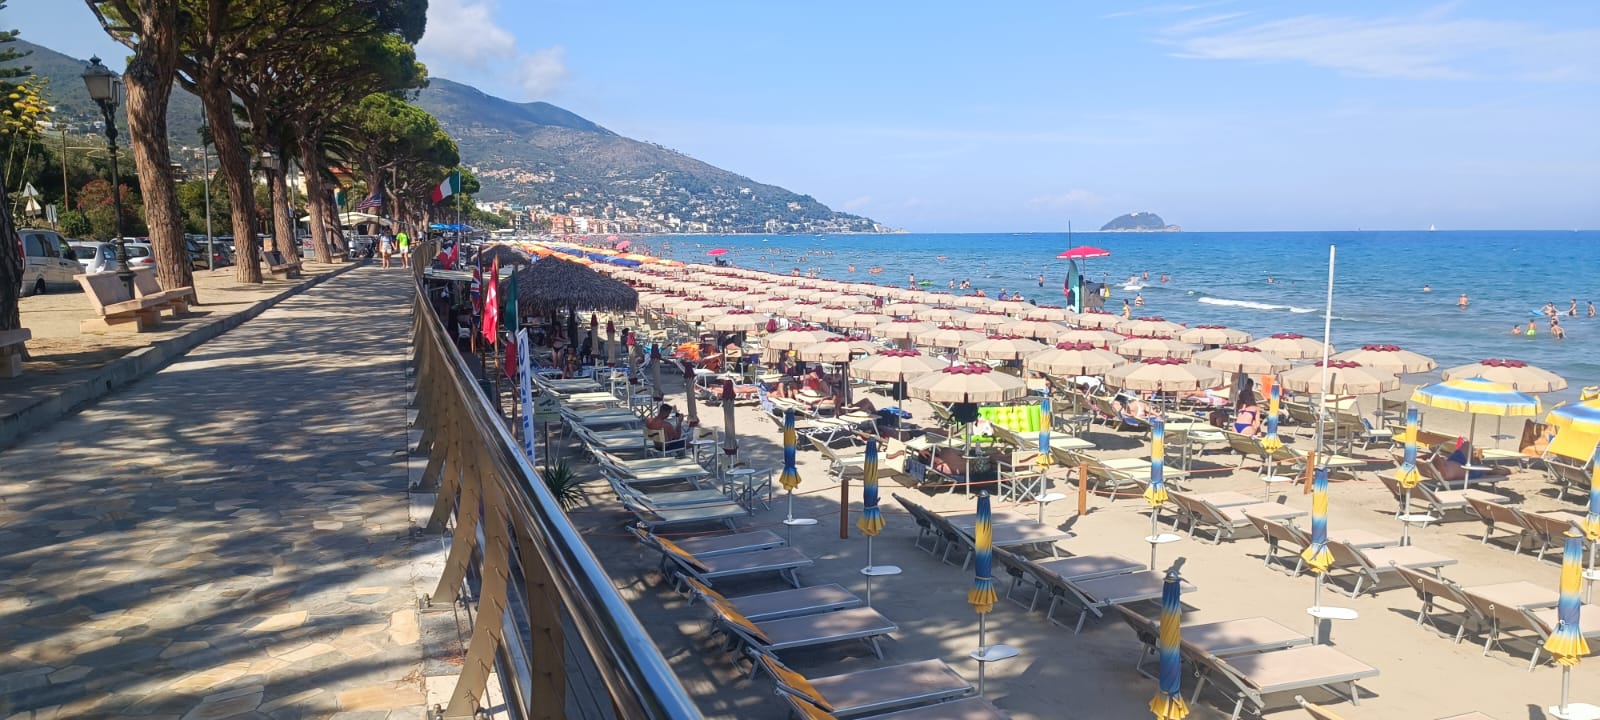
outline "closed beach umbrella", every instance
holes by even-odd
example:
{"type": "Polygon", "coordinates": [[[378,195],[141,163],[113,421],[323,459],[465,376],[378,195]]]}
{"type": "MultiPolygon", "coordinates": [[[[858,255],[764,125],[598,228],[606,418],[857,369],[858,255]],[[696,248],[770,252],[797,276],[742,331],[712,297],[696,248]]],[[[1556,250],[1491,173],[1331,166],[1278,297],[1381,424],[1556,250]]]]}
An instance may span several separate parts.
{"type": "Polygon", "coordinates": [[[1069,328],[1055,322],[1023,319],[1025,320],[1013,320],[999,326],[998,331],[1007,335],[1014,335],[1033,338],[1049,342],[1054,342],[1061,336],[1069,332],[1069,328]]]}
{"type": "Polygon", "coordinates": [[[1063,308],[1056,306],[1034,306],[1024,310],[1020,317],[1024,320],[1058,322],[1066,319],[1072,314],[1063,308]]]}
{"type": "Polygon", "coordinates": [[[1151,567],[1155,567],[1160,508],[1169,498],[1164,482],[1164,419],[1157,417],[1151,419],[1151,462],[1150,481],[1143,495],[1151,509],[1151,525],[1149,541],[1151,545],[1151,567]]]}
{"type": "MultiPolygon", "coordinates": [[[[1411,403],[1470,414],[1468,440],[1475,440],[1476,418],[1480,415],[1491,415],[1499,417],[1530,417],[1538,414],[1540,405],[1537,398],[1514,390],[1510,386],[1475,377],[1453,379],[1417,388],[1412,394],[1411,403]]],[[[1470,487],[1470,475],[1463,487],[1470,487]]],[[[1472,458],[1468,457],[1467,464],[1471,463],[1472,458]]]]}
{"type": "Polygon", "coordinates": [[[652,357],[651,369],[653,389],[653,398],[658,402],[664,399],[664,389],[661,380],[661,375],[660,370],[664,361],[660,345],[653,344],[651,347],[652,357]]]}
{"type": "Polygon", "coordinates": [[[1584,402],[1559,407],[1551,410],[1545,419],[1547,423],[1559,429],[1573,429],[1577,432],[1588,434],[1600,434],[1600,400],[1590,400],[1584,402]]]}
{"type": "Polygon", "coordinates": [[[1327,546],[1328,496],[1328,472],[1326,467],[1320,467],[1315,470],[1313,486],[1312,509],[1312,531],[1311,544],[1303,550],[1301,555],[1308,569],[1318,575],[1314,591],[1314,608],[1320,608],[1320,598],[1323,582],[1334,561],[1333,555],[1327,546]]]}
{"type": "Polygon", "coordinates": [[[1219,386],[1224,378],[1217,371],[1176,358],[1148,358],[1141,361],[1118,367],[1106,374],[1105,383],[1113,387],[1130,390],[1160,392],[1195,391],[1219,386]]]}
{"type": "MultiPolygon", "coordinates": [[[[997,600],[992,573],[992,519],[989,494],[985,491],[980,493],[977,500],[976,521],[974,529],[974,581],[967,600],[979,617],[979,653],[984,652],[988,646],[986,639],[986,617],[992,610],[997,600]]],[[[979,694],[983,695],[986,662],[979,662],[979,694]]]]}
{"type": "Polygon", "coordinates": [[[1208,324],[1193,326],[1179,333],[1178,339],[1187,342],[1203,345],[1223,345],[1249,343],[1252,339],[1251,334],[1242,330],[1234,329],[1223,325],[1208,324]]]}
{"type": "Polygon", "coordinates": [[[1023,363],[1027,370],[1055,376],[1102,375],[1127,362],[1122,356],[1089,343],[1073,342],[1061,342],[1052,347],[1025,357],[1023,363]]]}
{"type": "Polygon", "coordinates": [[[1116,344],[1113,348],[1118,354],[1132,358],[1191,358],[1197,350],[1199,346],[1170,339],[1149,337],[1134,337],[1116,344]]]}
{"type": "Polygon", "coordinates": [[[915,335],[915,343],[920,346],[948,349],[954,349],[970,343],[978,342],[986,338],[986,334],[958,327],[945,326],[922,332],[915,335]]]}
{"type": "Polygon", "coordinates": [[[867,538],[867,564],[863,571],[867,578],[866,604],[871,607],[871,587],[872,579],[879,571],[873,563],[873,539],[886,526],[879,504],[878,459],[878,442],[876,438],[868,439],[863,464],[863,510],[856,524],[858,528],[867,538]]]}
{"type": "Polygon", "coordinates": [[[1087,343],[1102,348],[1109,349],[1128,339],[1111,331],[1091,329],[1072,329],[1056,338],[1058,343],[1087,343]]]}
{"type": "Polygon", "coordinates": [[[1582,604],[1580,592],[1583,579],[1582,564],[1582,537],[1578,532],[1569,531],[1565,537],[1557,616],[1557,626],[1543,644],[1543,648],[1562,669],[1561,701],[1559,707],[1550,709],[1554,717],[1568,717],[1566,712],[1570,689],[1570,672],[1589,651],[1580,623],[1582,604]]]}
{"type": "Polygon", "coordinates": [[[1280,333],[1248,343],[1262,350],[1289,360],[1298,360],[1324,357],[1324,343],[1295,333],[1280,333]]]}
{"type": "Polygon", "coordinates": [[[1269,400],[1267,416],[1265,437],[1261,440],[1262,447],[1270,453],[1275,452],[1284,445],[1278,435],[1278,428],[1281,398],[1281,386],[1273,375],[1267,375],[1263,380],[1269,400]]]}
{"type": "Polygon", "coordinates": [[[1508,359],[1486,359],[1477,363],[1446,369],[1441,373],[1444,380],[1479,378],[1509,386],[1513,389],[1525,393],[1543,393],[1559,391],[1568,387],[1567,381],[1554,373],[1518,360],[1508,359]]]}
{"type": "Polygon", "coordinates": [[[724,417],[724,452],[727,458],[728,469],[731,469],[738,452],[738,437],[735,426],[735,392],[733,380],[725,378],[721,390],[721,395],[724,417]]]}
{"type": "Polygon", "coordinates": [[[793,520],[793,492],[801,483],[796,466],[797,442],[798,435],[795,425],[795,413],[792,409],[786,411],[782,436],[783,440],[783,456],[784,466],[779,479],[781,485],[786,491],[788,495],[788,511],[787,516],[788,520],[793,520]]]}
{"type": "Polygon", "coordinates": [[[1437,367],[1437,362],[1432,358],[1389,344],[1367,344],[1359,348],[1342,352],[1332,356],[1330,360],[1355,362],[1365,366],[1392,373],[1397,375],[1426,372],[1437,367]]]}
{"type": "MultiPolygon", "coordinates": [[[[1588,540],[1592,543],[1600,543],[1600,464],[1595,465],[1591,479],[1591,486],[1586,517],[1582,525],[1588,540]]],[[[1591,567],[1595,561],[1595,553],[1591,551],[1591,567]]]]}
{"type": "Polygon", "coordinates": [[[695,381],[694,362],[690,361],[683,361],[683,378],[686,397],[687,421],[690,428],[698,427],[699,423],[697,411],[696,385],[695,381]]]}
{"type": "MultiPolygon", "coordinates": [[[[1402,487],[1408,491],[1421,481],[1421,476],[1417,466],[1418,456],[1417,440],[1419,427],[1419,411],[1415,408],[1407,408],[1404,436],[1404,452],[1402,462],[1396,473],[1396,479],[1402,487]]],[[[1402,517],[1409,516],[1410,492],[1406,492],[1402,499],[1402,517]]],[[[1403,520],[1402,529],[1402,545],[1409,545],[1409,522],[1403,520]]]]}
{"type": "Polygon", "coordinates": [[[961,356],[970,360],[988,360],[1015,361],[1047,349],[1047,345],[1032,339],[1013,336],[995,336],[960,347],[961,356]]]}
{"type": "Polygon", "coordinates": [[[1193,362],[1227,373],[1241,373],[1249,375],[1275,375],[1289,369],[1291,365],[1288,360],[1250,345],[1225,345],[1215,349],[1198,352],[1192,358],[1193,362]]]}
{"type": "Polygon", "coordinates": [[[1161,338],[1175,338],[1185,330],[1185,326],[1168,321],[1161,317],[1152,316],[1126,320],[1117,323],[1113,328],[1117,331],[1131,336],[1161,338]]]}
{"type": "Polygon", "coordinates": [[[1158,691],[1149,706],[1157,720],[1182,720],[1188,716],[1188,709],[1182,697],[1181,684],[1182,673],[1180,652],[1181,640],[1181,583],[1177,568],[1167,571],[1162,590],[1161,611],[1157,641],[1157,651],[1159,660],[1158,691]]]}

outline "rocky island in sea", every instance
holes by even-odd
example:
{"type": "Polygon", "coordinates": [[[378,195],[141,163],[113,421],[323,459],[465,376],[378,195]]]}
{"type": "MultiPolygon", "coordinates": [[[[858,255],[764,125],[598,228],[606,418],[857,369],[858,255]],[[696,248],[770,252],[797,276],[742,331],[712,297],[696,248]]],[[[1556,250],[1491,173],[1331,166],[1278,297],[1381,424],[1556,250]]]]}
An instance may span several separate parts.
{"type": "Polygon", "coordinates": [[[1167,225],[1158,214],[1147,212],[1134,212],[1117,217],[1108,222],[1099,229],[1103,232],[1181,232],[1182,228],[1177,225],[1167,225]]]}

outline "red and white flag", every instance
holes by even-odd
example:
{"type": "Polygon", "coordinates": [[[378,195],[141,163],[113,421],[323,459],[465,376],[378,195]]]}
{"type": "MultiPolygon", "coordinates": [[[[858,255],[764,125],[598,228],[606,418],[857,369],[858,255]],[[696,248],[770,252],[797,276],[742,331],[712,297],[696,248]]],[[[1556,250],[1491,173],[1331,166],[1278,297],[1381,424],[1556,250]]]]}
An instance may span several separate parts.
{"type": "Polygon", "coordinates": [[[483,293],[484,299],[483,319],[482,324],[483,336],[488,343],[492,345],[496,344],[500,312],[498,294],[498,282],[499,260],[496,256],[492,264],[487,286],[483,293]]]}

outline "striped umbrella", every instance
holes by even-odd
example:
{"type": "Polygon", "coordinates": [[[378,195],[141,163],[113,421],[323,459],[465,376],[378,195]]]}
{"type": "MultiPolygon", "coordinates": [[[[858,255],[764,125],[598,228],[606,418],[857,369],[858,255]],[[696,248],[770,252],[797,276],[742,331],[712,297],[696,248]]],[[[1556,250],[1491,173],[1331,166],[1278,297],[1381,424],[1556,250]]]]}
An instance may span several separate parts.
{"type": "Polygon", "coordinates": [[[1600,464],[1596,464],[1593,471],[1587,515],[1582,524],[1583,530],[1591,543],[1600,542],[1600,464]]]}
{"type": "Polygon", "coordinates": [[[1150,703],[1150,708],[1157,720],[1183,720],[1190,713],[1182,697],[1181,686],[1181,660],[1180,655],[1181,631],[1180,620],[1181,606],[1180,599],[1181,591],[1179,574],[1175,568],[1168,571],[1163,585],[1157,649],[1160,663],[1158,692],[1150,703]]]}
{"type": "Polygon", "coordinates": [[[1311,544],[1301,553],[1307,567],[1318,576],[1314,591],[1314,602],[1313,607],[1320,608],[1320,597],[1327,570],[1331,568],[1334,558],[1327,546],[1328,484],[1328,470],[1324,467],[1320,467],[1315,470],[1313,486],[1312,509],[1312,533],[1311,544]]]}
{"type": "Polygon", "coordinates": [[[1151,547],[1151,556],[1150,567],[1155,567],[1160,507],[1169,499],[1164,480],[1164,419],[1157,417],[1150,420],[1152,433],[1150,482],[1143,496],[1151,508],[1151,530],[1149,540],[1151,547]]]}
{"type": "MultiPolygon", "coordinates": [[[[992,573],[992,521],[989,492],[985,491],[979,493],[977,501],[976,522],[974,529],[974,583],[968,595],[968,600],[979,617],[979,653],[984,653],[988,647],[986,640],[986,617],[992,610],[997,600],[992,573]]],[[[979,661],[979,694],[983,695],[986,663],[979,661]]]]}
{"type": "Polygon", "coordinates": [[[866,605],[871,607],[872,578],[879,574],[890,574],[890,568],[877,568],[873,562],[873,539],[886,526],[879,504],[878,459],[878,443],[875,439],[868,439],[863,467],[863,507],[862,512],[856,523],[857,527],[867,538],[868,549],[866,566],[861,570],[867,579],[866,605]]]}
{"type": "MultiPolygon", "coordinates": [[[[1417,388],[1411,398],[1411,402],[1437,408],[1469,413],[1471,417],[1469,424],[1468,440],[1475,441],[1476,417],[1481,414],[1504,417],[1531,416],[1538,414],[1540,408],[1539,399],[1518,391],[1507,385],[1476,377],[1447,380],[1417,388]]],[[[1470,487],[1470,474],[1463,486],[1470,487]]]]}
{"type": "MultiPolygon", "coordinates": [[[[1421,476],[1417,466],[1418,447],[1417,442],[1419,426],[1419,411],[1415,408],[1408,408],[1404,436],[1404,454],[1402,463],[1396,473],[1396,479],[1407,492],[1402,495],[1402,516],[1409,516],[1410,490],[1420,482],[1421,476]]],[[[1408,533],[1410,522],[1402,522],[1402,545],[1409,545],[1408,533]]]]}
{"type": "Polygon", "coordinates": [[[1267,387],[1269,402],[1267,417],[1266,435],[1261,441],[1262,448],[1273,454],[1284,445],[1278,435],[1278,426],[1280,410],[1281,387],[1276,381],[1275,377],[1269,375],[1264,378],[1263,382],[1267,387]]]}
{"type": "Polygon", "coordinates": [[[1572,405],[1566,405],[1551,410],[1547,417],[1547,423],[1561,429],[1575,428],[1579,432],[1590,434],[1600,434],[1600,400],[1590,400],[1572,405]]]}
{"type": "Polygon", "coordinates": [[[795,427],[795,410],[786,410],[783,434],[783,447],[784,467],[779,479],[782,486],[788,494],[788,519],[793,520],[793,491],[799,486],[801,481],[796,468],[796,458],[798,433],[795,427]]]}
{"type": "Polygon", "coordinates": [[[1560,712],[1551,712],[1557,717],[1566,717],[1570,685],[1570,672],[1590,650],[1581,631],[1580,618],[1582,603],[1579,595],[1582,582],[1582,535],[1574,531],[1568,531],[1565,539],[1557,616],[1558,622],[1556,629],[1546,640],[1543,647],[1562,668],[1562,682],[1560,712]]]}

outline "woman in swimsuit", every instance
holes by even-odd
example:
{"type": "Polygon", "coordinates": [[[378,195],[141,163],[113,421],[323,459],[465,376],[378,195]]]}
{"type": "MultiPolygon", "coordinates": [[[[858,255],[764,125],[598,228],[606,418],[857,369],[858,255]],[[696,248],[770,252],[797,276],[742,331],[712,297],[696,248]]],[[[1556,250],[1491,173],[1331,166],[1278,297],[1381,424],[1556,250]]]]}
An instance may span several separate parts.
{"type": "Polygon", "coordinates": [[[1260,409],[1252,391],[1245,390],[1240,393],[1235,419],[1233,425],[1235,432],[1247,436],[1256,436],[1260,430],[1260,409]]]}

